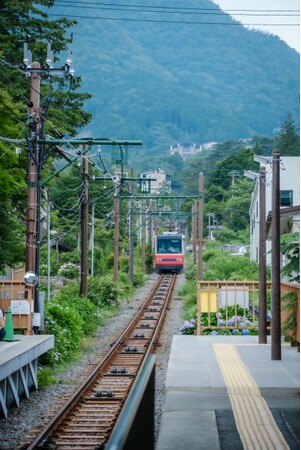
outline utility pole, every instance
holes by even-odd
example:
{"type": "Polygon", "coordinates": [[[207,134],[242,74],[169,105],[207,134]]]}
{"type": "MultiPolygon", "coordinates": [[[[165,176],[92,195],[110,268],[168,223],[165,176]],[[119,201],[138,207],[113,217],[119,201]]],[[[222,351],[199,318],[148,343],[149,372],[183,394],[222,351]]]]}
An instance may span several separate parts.
{"type": "MultiPolygon", "coordinates": [[[[133,234],[133,206],[134,208],[133,201],[134,203],[133,194],[133,180],[131,180],[130,185],[130,190],[129,211],[129,277],[131,285],[133,286],[134,282],[134,263],[133,259],[134,255],[133,234]]],[[[133,168],[131,168],[131,178],[133,178],[133,168]]]]}
{"type": "Polygon", "coordinates": [[[48,191],[47,198],[47,297],[48,301],[50,301],[51,295],[51,285],[50,281],[51,271],[51,260],[50,256],[51,248],[50,229],[51,213],[51,205],[49,199],[49,193],[48,191]]]}
{"type": "Polygon", "coordinates": [[[84,155],[82,158],[82,192],[81,215],[81,271],[80,294],[83,297],[87,297],[88,291],[88,285],[87,281],[88,273],[87,252],[88,242],[88,163],[87,159],[84,155]]]}
{"type": "Polygon", "coordinates": [[[148,213],[149,211],[148,218],[148,243],[151,249],[152,249],[152,245],[153,227],[151,212],[151,209],[152,203],[151,201],[149,206],[148,213]]]}
{"type": "Polygon", "coordinates": [[[195,200],[193,205],[192,206],[192,245],[193,253],[194,265],[196,265],[196,239],[197,221],[197,201],[195,200]]]}
{"type": "Polygon", "coordinates": [[[95,276],[94,275],[94,248],[95,230],[95,203],[92,203],[91,223],[90,245],[91,253],[91,277],[95,276]]]}
{"type": "Polygon", "coordinates": [[[259,229],[259,343],[263,344],[267,344],[267,328],[266,305],[266,170],[264,166],[260,168],[259,183],[259,198],[260,206],[259,229]]]}
{"type": "Polygon", "coordinates": [[[33,62],[31,66],[33,70],[30,75],[30,95],[29,112],[30,118],[29,141],[28,150],[29,148],[27,181],[28,183],[28,196],[27,219],[26,244],[26,265],[25,272],[36,272],[36,261],[37,239],[37,211],[38,207],[37,202],[38,176],[39,145],[37,139],[40,133],[40,75],[38,70],[34,72],[34,69],[40,69],[40,64],[37,62],[33,62]]]}
{"type": "Polygon", "coordinates": [[[114,200],[114,274],[113,279],[115,288],[119,287],[118,286],[118,268],[119,246],[119,236],[120,208],[119,189],[119,185],[116,189],[114,200]]]}
{"type": "Polygon", "coordinates": [[[202,269],[203,243],[203,215],[204,201],[203,197],[204,183],[204,179],[203,174],[201,171],[199,174],[199,201],[198,222],[198,243],[199,247],[198,254],[198,280],[202,281],[203,273],[202,269]]]}
{"type": "Polygon", "coordinates": [[[32,55],[29,49],[26,41],[24,47],[23,69],[26,76],[30,78],[30,93],[29,110],[30,122],[27,148],[29,153],[27,171],[28,193],[28,199],[26,233],[26,252],[25,275],[24,279],[25,283],[29,272],[34,274],[35,280],[33,293],[34,307],[34,312],[40,312],[40,306],[39,283],[39,268],[41,228],[40,212],[41,192],[41,181],[42,169],[46,161],[46,157],[42,133],[43,133],[42,119],[40,108],[40,85],[41,75],[46,75],[50,79],[52,73],[55,72],[57,76],[62,74],[68,77],[73,77],[74,73],[73,67],[71,67],[72,61],[70,56],[63,68],[58,69],[52,68],[53,60],[53,54],[50,43],[47,44],[47,52],[46,65],[42,68],[39,62],[32,62],[32,55]]]}
{"type": "Polygon", "coordinates": [[[280,296],[280,153],[275,150],[272,154],[273,180],[272,193],[272,280],[272,328],[271,351],[271,360],[281,360],[281,319],[280,296]]]}
{"type": "Polygon", "coordinates": [[[142,204],[142,269],[143,273],[144,273],[146,269],[145,256],[146,235],[146,205],[143,201],[142,204]]]}
{"type": "MultiPolygon", "coordinates": [[[[28,199],[26,240],[26,272],[30,272],[30,277],[23,278],[27,284],[32,278],[33,271],[36,279],[34,284],[30,281],[30,285],[35,287],[35,291],[33,296],[34,302],[34,311],[39,313],[39,297],[38,292],[39,278],[40,226],[40,195],[41,187],[54,176],[53,175],[43,182],[41,180],[42,170],[47,158],[47,154],[45,150],[46,145],[54,146],[58,149],[58,145],[66,145],[66,139],[59,139],[49,138],[42,135],[43,129],[41,125],[40,109],[40,76],[44,75],[51,79],[52,74],[72,79],[74,75],[74,70],[72,60],[72,52],[70,47],[68,56],[64,66],[59,68],[53,68],[53,54],[50,43],[47,44],[47,54],[46,63],[42,68],[38,62],[32,62],[32,56],[28,48],[26,41],[24,47],[23,69],[26,76],[31,78],[31,84],[29,108],[29,112],[31,119],[28,140],[28,199]]],[[[67,141],[71,146],[84,145],[119,145],[141,145],[142,141],[118,140],[114,140],[103,138],[84,138],[82,139],[70,139],[67,141]]],[[[82,257],[81,276],[81,295],[85,295],[87,291],[87,254],[87,226],[88,212],[84,209],[81,214],[85,215],[82,225],[86,229],[82,229],[82,239],[85,240],[82,257]]],[[[77,157],[72,160],[66,158],[70,165],[77,157]]],[[[68,166],[65,166],[56,173],[63,170],[68,166]]]]}

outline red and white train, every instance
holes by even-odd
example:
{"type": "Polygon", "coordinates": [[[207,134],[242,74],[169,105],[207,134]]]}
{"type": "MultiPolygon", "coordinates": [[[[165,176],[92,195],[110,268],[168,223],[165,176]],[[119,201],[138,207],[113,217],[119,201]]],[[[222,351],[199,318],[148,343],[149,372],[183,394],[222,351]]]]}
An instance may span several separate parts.
{"type": "Polygon", "coordinates": [[[165,233],[155,236],[155,253],[154,262],[155,268],[157,273],[164,272],[181,272],[184,266],[185,243],[185,239],[183,235],[175,232],[163,232],[165,233]]]}

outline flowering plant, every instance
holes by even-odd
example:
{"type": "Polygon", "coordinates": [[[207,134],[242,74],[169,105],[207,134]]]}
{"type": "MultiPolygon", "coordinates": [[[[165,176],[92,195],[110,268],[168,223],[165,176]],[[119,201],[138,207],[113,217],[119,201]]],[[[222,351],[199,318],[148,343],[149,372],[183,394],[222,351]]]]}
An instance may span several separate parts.
{"type": "Polygon", "coordinates": [[[196,323],[194,319],[189,320],[191,321],[185,320],[185,321],[183,325],[180,329],[180,333],[184,335],[190,335],[194,334],[194,332],[196,328],[196,323]]]}
{"type": "MultiPolygon", "coordinates": [[[[246,335],[258,335],[258,322],[256,321],[252,322],[248,316],[249,315],[242,315],[244,310],[241,308],[237,308],[236,314],[234,314],[234,308],[232,312],[233,316],[228,319],[225,318],[226,314],[226,308],[222,308],[215,314],[210,312],[210,323],[209,320],[208,313],[201,313],[201,323],[203,331],[203,334],[208,335],[208,334],[215,335],[246,335]],[[211,327],[216,329],[212,330],[211,327]]],[[[194,334],[196,327],[196,321],[192,319],[190,320],[186,320],[180,330],[180,333],[184,335],[189,335],[194,334]]],[[[231,311],[230,307],[227,312],[231,311]]]]}
{"type": "Polygon", "coordinates": [[[77,278],[79,275],[79,269],[77,265],[70,262],[64,264],[59,268],[58,273],[59,276],[63,276],[67,278],[72,279],[77,278]]]}

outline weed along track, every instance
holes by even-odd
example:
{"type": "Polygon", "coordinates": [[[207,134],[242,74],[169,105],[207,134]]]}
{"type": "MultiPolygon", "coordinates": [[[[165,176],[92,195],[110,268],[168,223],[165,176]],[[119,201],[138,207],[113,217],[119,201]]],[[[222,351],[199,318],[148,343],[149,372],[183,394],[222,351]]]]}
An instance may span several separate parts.
{"type": "Polygon", "coordinates": [[[159,335],[172,294],[176,279],[176,275],[161,275],[140,309],[128,327],[107,353],[80,387],[27,448],[27,450],[37,449],[74,450],[87,450],[104,449],[111,435],[117,420],[120,415],[137,377],[141,371],[149,355],[154,352],[159,335]]]}

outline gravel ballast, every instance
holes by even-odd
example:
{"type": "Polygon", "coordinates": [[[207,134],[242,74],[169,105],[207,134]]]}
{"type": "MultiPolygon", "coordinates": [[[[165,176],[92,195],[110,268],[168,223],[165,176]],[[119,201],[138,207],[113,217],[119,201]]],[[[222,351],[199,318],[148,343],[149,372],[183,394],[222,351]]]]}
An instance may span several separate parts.
{"type": "MultiPolygon", "coordinates": [[[[0,419],[0,450],[20,450],[26,449],[26,445],[31,441],[41,428],[47,424],[52,416],[84,380],[87,370],[97,357],[106,353],[111,345],[118,337],[140,307],[147,296],[158,276],[154,274],[148,277],[143,287],[138,288],[130,301],[124,304],[118,313],[107,321],[93,337],[93,351],[90,350],[74,363],[65,371],[57,374],[55,383],[45,388],[31,393],[29,400],[23,400],[18,408],[11,409],[7,418],[0,419]]],[[[179,274],[175,290],[166,318],[156,353],[156,360],[155,381],[156,385],[155,410],[155,440],[159,430],[161,414],[165,399],[165,380],[171,343],[174,334],[178,334],[183,322],[181,318],[182,312],[182,302],[177,296],[177,290],[184,281],[184,274],[179,274]]]]}

